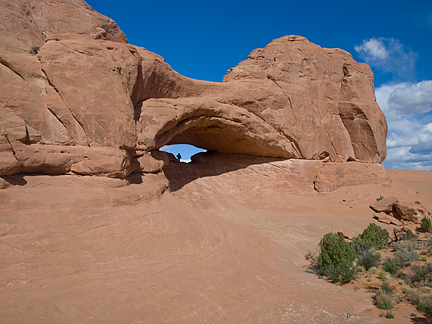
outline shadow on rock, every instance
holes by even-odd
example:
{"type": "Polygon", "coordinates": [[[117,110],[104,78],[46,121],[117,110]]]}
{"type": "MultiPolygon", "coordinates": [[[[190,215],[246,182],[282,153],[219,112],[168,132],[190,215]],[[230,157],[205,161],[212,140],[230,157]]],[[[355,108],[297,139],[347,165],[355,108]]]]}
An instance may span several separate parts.
{"type": "Polygon", "coordinates": [[[241,154],[231,154],[211,152],[204,152],[191,156],[191,163],[184,163],[177,160],[172,156],[168,165],[163,168],[164,173],[170,184],[170,191],[174,192],[180,189],[187,184],[199,178],[215,176],[225,173],[234,171],[246,168],[251,165],[286,160],[283,158],[265,157],[241,154]]]}
{"type": "Polygon", "coordinates": [[[2,176],[2,178],[10,185],[14,185],[23,186],[28,183],[27,182],[24,178],[24,175],[20,174],[16,174],[18,175],[14,175],[2,176]]]}

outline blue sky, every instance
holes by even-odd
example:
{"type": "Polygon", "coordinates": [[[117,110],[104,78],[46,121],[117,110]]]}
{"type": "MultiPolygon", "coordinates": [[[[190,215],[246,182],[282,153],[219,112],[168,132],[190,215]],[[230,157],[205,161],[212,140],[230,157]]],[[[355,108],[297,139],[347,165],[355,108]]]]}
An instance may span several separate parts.
{"type": "MultiPolygon", "coordinates": [[[[369,63],[374,73],[377,101],[387,117],[389,132],[387,141],[388,155],[383,164],[388,168],[423,170],[432,170],[432,0],[392,1],[291,1],[269,2],[251,0],[247,1],[138,1],[88,0],[89,5],[99,12],[114,19],[127,36],[129,43],[143,47],[162,56],[173,69],[185,76],[202,80],[221,81],[227,70],[246,58],[253,49],[263,47],[276,38],[291,34],[300,35],[323,47],[341,48],[351,53],[356,61],[369,63]]],[[[184,157],[189,154],[181,152],[184,157]]]]}

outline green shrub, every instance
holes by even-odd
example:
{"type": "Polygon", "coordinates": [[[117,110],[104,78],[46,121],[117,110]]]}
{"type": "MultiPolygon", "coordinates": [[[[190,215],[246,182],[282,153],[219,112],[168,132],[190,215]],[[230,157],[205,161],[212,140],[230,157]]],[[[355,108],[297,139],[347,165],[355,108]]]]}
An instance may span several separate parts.
{"type": "Polygon", "coordinates": [[[394,304],[394,298],[392,295],[388,295],[380,292],[375,296],[375,301],[378,308],[387,310],[393,308],[394,304]]]}
{"type": "Polygon", "coordinates": [[[29,53],[34,55],[37,54],[40,48],[39,46],[32,46],[30,50],[29,49],[29,53]]]}
{"type": "Polygon", "coordinates": [[[411,274],[408,275],[407,278],[408,283],[412,285],[417,287],[422,285],[425,284],[431,284],[432,278],[432,263],[428,263],[424,265],[413,265],[411,268],[411,274]]]}
{"type": "Polygon", "coordinates": [[[394,287],[390,286],[386,281],[385,283],[383,283],[381,287],[380,286],[379,291],[385,294],[390,295],[394,295],[394,287]]]}
{"type": "Polygon", "coordinates": [[[389,237],[388,231],[373,223],[370,223],[368,227],[364,230],[362,234],[358,235],[361,242],[353,242],[360,243],[365,247],[369,248],[381,249],[387,244],[389,237]]]}
{"type": "Polygon", "coordinates": [[[368,270],[373,267],[377,267],[380,265],[381,255],[380,253],[373,250],[374,249],[370,249],[358,255],[358,260],[357,264],[364,267],[367,271],[368,270]]]}
{"type": "Polygon", "coordinates": [[[403,268],[409,266],[413,261],[417,261],[419,258],[418,254],[414,251],[409,252],[403,249],[401,250],[399,250],[394,253],[394,256],[398,262],[400,267],[403,268]]]}
{"type": "Polygon", "coordinates": [[[411,303],[417,306],[418,310],[427,314],[432,314],[432,296],[423,296],[419,293],[414,291],[412,291],[406,294],[411,303]]]}
{"type": "Polygon", "coordinates": [[[432,225],[430,220],[425,216],[421,221],[421,228],[424,232],[428,232],[430,229],[432,225]]]}
{"type": "Polygon", "coordinates": [[[423,296],[418,306],[418,309],[422,312],[426,313],[427,314],[432,314],[432,298],[429,296],[425,296],[424,298],[423,296]]]}
{"type": "Polygon", "coordinates": [[[319,244],[321,251],[318,257],[317,264],[319,274],[328,276],[332,281],[345,283],[351,281],[354,275],[353,262],[355,258],[355,255],[349,244],[344,239],[343,235],[340,235],[332,233],[326,233],[319,244]]]}
{"type": "Polygon", "coordinates": [[[388,280],[389,274],[389,273],[384,270],[380,270],[379,272],[378,270],[378,276],[381,280],[386,281],[388,280]]]}
{"type": "Polygon", "coordinates": [[[355,269],[345,264],[341,264],[343,265],[337,265],[329,267],[326,269],[324,274],[332,281],[336,283],[340,282],[343,284],[349,283],[351,281],[355,278],[355,269]]]}
{"type": "Polygon", "coordinates": [[[375,297],[375,301],[378,308],[387,310],[393,308],[394,302],[395,301],[394,294],[394,287],[392,287],[387,283],[385,281],[379,289],[378,292],[375,297]]]}
{"type": "Polygon", "coordinates": [[[412,230],[408,229],[405,233],[405,235],[403,237],[404,240],[417,240],[418,236],[413,233],[412,230]]]}
{"type": "Polygon", "coordinates": [[[395,275],[396,273],[400,268],[400,266],[398,260],[387,256],[382,266],[383,270],[384,270],[392,275],[395,275]]]}
{"type": "Polygon", "coordinates": [[[410,252],[419,248],[420,247],[417,240],[406,240],[398,242],[397,241],[394,245],[394,248],[396,251],[401,250],[406,250],[409,252],[410,252]]]}

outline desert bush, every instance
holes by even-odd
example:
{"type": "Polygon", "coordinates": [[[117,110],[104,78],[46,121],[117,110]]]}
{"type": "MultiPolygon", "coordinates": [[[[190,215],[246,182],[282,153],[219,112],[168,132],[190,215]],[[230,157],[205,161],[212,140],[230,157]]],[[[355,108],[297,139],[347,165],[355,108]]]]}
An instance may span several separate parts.
{"type": "Polygon", "coordinates": [[[373,223],[370,223],[368,227],[364,230],[362,234],[359,235],[360,240],[364,243],[363,244],[369,248],[382,249],[387,243],[389,238],[389,234],[385,228],[382,228],[377,225],[373,223]]]}
{"type": "Polygon", "coordinates": [[[392,287],[387,283],[383,283],[375,297],[375,301],[378,308],[387,310],[393,308],[394,302],[395,304],[394,291],[394,287],[392,287]]]}
{"type": "Polygon", "coordinates": [[[410,294],[410,293],[414,292],[414,289],[408,286],[401,286],[401,289],[402,293],[406,294],[410,294]]]}
{"type": "Polygon", "coordinates": [[[428,286],[423,286],[419,288],[419,291],[422,293],[430,294],[432,292],[432,288],[428,286]]]}
{"type": "Polygon", "coordinates": [[[419,293],[414,291],[412,291],[406,294],[408,298],[411,303],[417,306],[418,310],[427,314],[432,314],[432,296],[423,296],[419,293]]]}
{"type": "Polygon", "coordinates": [[[414,251],[409,252],[403,249],[399,250],[394,253],[394,256],[398,262],[400,267],[403,268],[408,266],[412,263],[410,262],[416,261],[419,259],[419,255],[414,251]]]}
{"type": "Polygon", "coordinates": [[[319,244],[321,251],[318,257],[317,264],[319,274],[325,275],[335,282],[341,282],[345,283],[351,281],[354,275],[353,262],[355,258],[355,255],[349,244],[344,239],[343,235],[340,235],[332,233],[326,233],[319,244]]]}
{"type": "Polygon", "coordinates": [[[389,276],[389,273],[384,270],[380,270],[378,273],[379,278],[384,281],[387,281],[389,276]]]}
{"type": "Polygon", "coordinates": [[[385,283],[383,283],[381,287],[378,289],[383,293],[389,295],[393,295],[394,293],[394,287],[390,286],[386,281],[385,283]]]}
{"type": "Polygon", "coordinates": [[[391,275],[395,275],[396,273],[400,268],[400,266],[398,260],[394,258],[387,256],[385,260],[382,265],[382,269],[391,274],[391,275]]]}
{"type": "Polygon", "coordinates": [[[430,296],[424,296],[424,298],[423,296],[419,305],[418,304],[418,309],[422,312],[426,313],[427,314],[432,314],[432,297],[430,296]]]}
{"type": "Polygon", "coordinates": [[[326,275],[331,281],[336,282],[334,283],[340,282],[343,284],[349,283],[351,281],[355,278],[355,269],[345,264],[339,264],[341,265],[337,265],[329,267],[325,270],[324,275],[326,275]]]}
{"type": "Polygon", "coordinates": [[[430,229],[432,225],[430,220],[425,216],[421,221],[421,228],[424,232],[428,232],[430,229]]]}
{"type": "Polygon", "coordinates": [[[405,233],[404,237],[403,235],[403,240],[417,240],[418,238],[418,236],[413,233],[412,230],[408,229],[405,233]]]}
{"type": "Polygon", "coordinates": [[[34,55],[37,54],[40,48],[39,46],[32,46],[30,50],[29,49],[29,53],[34,55]]]}
{"type": "Polygon", "coordinates": [[[382,293],[379,292],[375,297],[375,301],[378,308],[387,310],[393,308],[394,304],[394,297],[391,295],[389,295],[382,293]]]}
{"type": "Polygon", "coordinates": [[[419,244],[417,240],[402,240],[404,241],[397,242],[394,244],[394,248],[396,251],[401,250],[406,250],[409,252],[420,248],[419,244]]]}
{"type": "Polygon", "coordinates": [[[413,265],[411,268],[411,273],[407,275],[406,282],[412,286],[419,287],[423,285],[431,285],[432,283],[432,263],[428,263],[424,265],[413,265]]]}
{"type": "Polygon", "coordinates": [[[380,253],[372,249],[369,249],[359,255],[358,256],[358,260],[357,264],[364,267],[367,271],[368,270],[373,267],[377,267],[380,265],[381,255],[380,253]]]}

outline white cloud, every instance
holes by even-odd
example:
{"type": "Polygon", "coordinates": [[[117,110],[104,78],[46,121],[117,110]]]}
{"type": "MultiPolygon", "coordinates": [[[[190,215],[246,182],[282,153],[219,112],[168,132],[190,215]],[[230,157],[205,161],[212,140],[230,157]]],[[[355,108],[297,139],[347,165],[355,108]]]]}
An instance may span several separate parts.
{"type": "Polygon", "coordinates": [[[401,44],[398,40],[391,38],[384,38],[372,38],[368,40],[364,40],[362,44],[354,47],[364,61],[373,67],[375,67],[385,73],[392,73],[404,78],[408,77],[410,78],[415,75],[415,69],[417,54],[410,50],[406,50],[403,44],[401,44]]]}
{"type": "Polygon", "coordinates": [[[364,55],[364,57],[366,57],[368,61],[380,60],[384,59],[388,57],[388,54],[384,45],[382,41],[375,38],[371,38],[373,39],[365,40],[363,41],[362,45],[356,46],[355,45],[355,50],[360,54],[364,55]]]}
{"type": "Polygon", "coordinates": [[[419,170],[432,171],[432,153],[430,153],[423,155],[414,154],[410,152],[410,147],[405,147],[401,148],[389,148],[387,153],[387,157],[384,163],[386,168],[395,169],[402,169],[419,170]]]}
{"type": "Polygon", "coordinates": [[[387,140],[387,145],[388,151],[386,160],[382,163],[388,168],[404,169],[423,170],[432,170],[432,123],[426,123],[418,116],[425,116],[423,114],[431,111],[432,98],[428,100],[430,93],[429,87],[432,86],[432,81],[423,81],[417,84],[403,83],[388,85],[384,85],[376,89],[376,95],[377,101],[386,116],[389,129],[387,140]]]}
{"type": "Polygon", "coordinates": [[[388,101],[389,105],[394,108],[398,112],[403,114],[416,113],[426,113],[432,110],[432,80],[424,81],[414,84],[401,84],[401,86],[394,89],[390,95],[388,101]]]}

